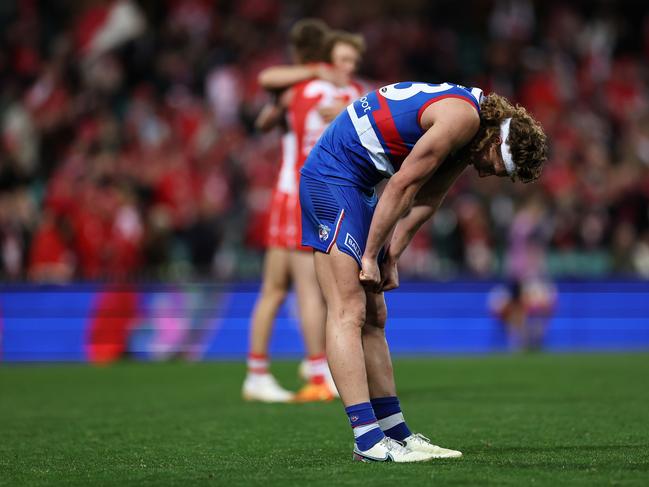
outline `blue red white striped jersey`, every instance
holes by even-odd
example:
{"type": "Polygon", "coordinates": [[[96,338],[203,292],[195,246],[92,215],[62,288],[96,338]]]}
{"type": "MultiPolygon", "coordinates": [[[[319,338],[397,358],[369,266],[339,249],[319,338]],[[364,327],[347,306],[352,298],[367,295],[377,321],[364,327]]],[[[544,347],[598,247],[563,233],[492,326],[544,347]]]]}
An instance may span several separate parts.
{"type": "Polygon", "coordinates": [[[380,88],[362,97],[351,104],[330,125],[318,141],[301,172],[307,176],[316,178],[325,177],[336,184],[361,186],[368,189],[375,186],[381,179],[388,178],[394,174],[424,132],[420,124],[421,117],[425,109],[434,102],[448,98],[462,99],[473,105],[479,112],[483,94],[482,90],[449,83],[434,84],[419,82],[401,82],[380,88]]]}

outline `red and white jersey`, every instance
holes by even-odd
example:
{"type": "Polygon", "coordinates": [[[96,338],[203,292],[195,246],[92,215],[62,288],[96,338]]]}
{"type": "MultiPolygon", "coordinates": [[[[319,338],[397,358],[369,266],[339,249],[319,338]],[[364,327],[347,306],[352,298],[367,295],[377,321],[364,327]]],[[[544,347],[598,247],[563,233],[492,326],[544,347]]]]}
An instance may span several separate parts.
{"type": "Polygon", "coordinates": [[[297,148],[296,135],[290,128],[282,135],[281,142],[281,164],[275,190],[288,194],[292,194],[296,192],[295,187],[295,173],[297,166],[297,148]]]}
{"type": "Polygon", "coordinates": [[[362,94],[362,86],[355,82],[345,87],[338,87],[329,82],[316,79],[303,82],[294,86],[291,101],[287,109],[288,131],[282,136],[282,162],[271,204],[267,244],[272,247],[307,250],[301,243],[301,212],[298,194],[300,171],[309,153],[327,126],[318,110],[337,104],[346,106],[362,94]]]}
{"type": "Polygon", "coordinates": [[[309,153],[327,126],[318,110],[337,104],[347,105],[357,98],[362,94],[362,88],[359,83],[353,82],[344,87],[338,87],[329,82],[318,79],[301,82],[292,88],[293,94],[287,110],[288,132],[282,137],[282,162],[277,185],[279,191],[294,194],[298,193],[299,172],[303,165],[309,153]]]}
{"type": "Polygon", "coordinates": [[[344,107],[359,97],[362,93],[362,87],[357,83],[353,82],[344,87],[338,87],[331,83],[323,80],[316,79],[303,82],[295,86],[293,90],[293,95],[288,112],[289,125],[296,134],[299,170],[304,163],[311,150],[328,125],[319,113],[320,109],[337,104],[344,107]]]}

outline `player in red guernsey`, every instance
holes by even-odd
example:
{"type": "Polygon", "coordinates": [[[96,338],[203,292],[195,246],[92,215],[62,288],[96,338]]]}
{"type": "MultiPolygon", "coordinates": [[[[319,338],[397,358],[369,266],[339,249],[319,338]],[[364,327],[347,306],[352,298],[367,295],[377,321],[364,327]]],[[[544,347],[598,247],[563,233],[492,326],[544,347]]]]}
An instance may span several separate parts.
{"type": "MultiPolygon", "coordinates": [[[[258,127],[268,129],[285,113],[288,130],[282,138],[282,163],[272,201],[269,219],[268,248],[264,265],[262,290],[252,317],[248,371],[243,390],[244,399],[280,402],[293,400],[300,402],[329,400],[337,395],[326,361],[324,346],[325,306],[316,278],[311,249],[301,245],[301,211],[298,194],[299,172],[311,149],[329,122],[348,104],[362,94],[362,87],[351,80],[364,47],[361,37],[341,32],[329,32],[322,47],[323,58],[331,61],[331,67],[321,64],[299,64],[295,66],[277,66],[261,73],[260,82],[266,89],[285,89],[274,106],[268,107],[260,115],[258,127]],[[308,383],[294,396],[279,386],[268,370],[268,345],[274,319],[292,283],[294,285],[299,305],[300,319],[308,360],[303,364],[308,383]]],[[[306,60],[299,56],[299,32],[305,28],[312,29],[314,21],[307,20],[296,24],[292,32],[292,42],[300,63],[306,60]]]]}
{"type": "Polygon", "coordinates": [[[279,106],[286,109],[286,117],[289,131],[283,136],[283,160],[271,207],[268,242],[269,247],[277,247],[289,249],[312,250],[301,245],[301,233],[300,229],[301,213],[299,206],[298,189],[299,173],[309,153],[330,121],[350,103],[361,95],[363,91],[361,84],[351,79],[360,55],[361,45],[354,36],[345,33],[335,32],[329,35],[324,51],[331,56],[335,68],[344,75],[339,81],[342,86],[326,79],[312,78],[294,84],[280,99],[279,106]]]}

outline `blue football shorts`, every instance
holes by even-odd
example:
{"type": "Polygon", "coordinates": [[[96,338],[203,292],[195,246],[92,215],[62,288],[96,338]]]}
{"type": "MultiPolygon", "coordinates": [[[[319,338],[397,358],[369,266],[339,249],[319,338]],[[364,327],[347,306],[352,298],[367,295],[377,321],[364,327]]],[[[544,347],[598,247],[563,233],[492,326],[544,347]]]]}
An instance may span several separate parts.
{"type": "Polygon", "coordinates": [[[302,244],[311,247],[320,252],[329,253],[336,243],[339,250],[353,257],[361,268],[361,259],[364,252],[374,211],[377,204],[378,198],[373,188],[370,192],[359,187],[338,185],[329,181],[325,178],[317,179],[301,174],[299,192],[302,211],[302,244]]]}

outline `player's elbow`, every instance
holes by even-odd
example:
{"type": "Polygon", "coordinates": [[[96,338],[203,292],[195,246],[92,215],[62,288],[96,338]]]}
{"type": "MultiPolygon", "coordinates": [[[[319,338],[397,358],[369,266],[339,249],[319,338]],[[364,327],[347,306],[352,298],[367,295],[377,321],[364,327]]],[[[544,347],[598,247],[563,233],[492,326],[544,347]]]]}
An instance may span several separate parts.
{"type": "Polygon", "coordinates": [[[411,171],[407,172],[397,172],[391,180],[391,184],[393,184],[394,189],[406,199],[411,202],[413,202],[419,190],[430,177],[430,173],[416,172],[411,171]]]}
{"type": "Polygon", "coordinates": [[[400,171],[398,171],[392,179],[395,179],[395,184],[400,190],[414,198],[417,193],[421,188],[433,175],[443,160],[443,158],[438,157],[431,149],[416,155],[411,154],[411,157],[406,160],[400,171]]]}
{"type": "Polygon", "coordinates": [[[391,179],[389,185],[392,192],[400,203],[399,206],[403,206],[404,213],[410,209],[413,203],[418,190],[421,185],[415,180],[402,176],[397,172],[391,179]]]}

